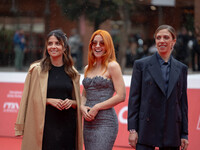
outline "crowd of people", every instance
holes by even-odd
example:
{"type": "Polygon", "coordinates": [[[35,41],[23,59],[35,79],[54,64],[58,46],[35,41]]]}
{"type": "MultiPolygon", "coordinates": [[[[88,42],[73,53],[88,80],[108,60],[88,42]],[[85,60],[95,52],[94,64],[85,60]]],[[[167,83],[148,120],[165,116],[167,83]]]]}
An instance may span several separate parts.
{"type": "MultiPolygon", "coordinates": [[[[23,68],[36,60],[41,59],[41,53],[44,47],[44,40],[43,35],[37,35],[33,33],[29,36],[24,33],[23,29],[18,29],[15,33],[11,44],[6,44],[12,47],[14,53],[12,55],[12,51],[6,56],[6,52],[2,50],[0,51],[3,55],[0,64],[5,64],[4,57],[9,57],[8,60],[9,66],[14,64],[16,71],[21,71],[25,69],[23,68]]],[[[182,62],[188,66],[193,71],[200,71],[200,27],[197,25],[194,31],[188,30],[183,26],[177,33],[177,40],[172,55],[178,60],[182,62]]],[[[155,46],[155,41],[152,39],[146,40],[142,38],[139,34],[133,34],[135,35],[130,35],[128,39],[129,39],[127,47],[125,59],[126,63],[125,68],[131,68],[135,60],[154,54],[158,50],[155,46]]],[[[71,53],[75,66],[78,71],[83,71],[83,43],[78,31],[74,27],[71,31],[68,41],[69,45],[71,49],[71,53]]],[[[116,58],[120,48],[118,44],[114,42],[114,46],[116,51],[116,58]]],[[[5,39],[5,35],[2,35],[2,38],[5,39]]],[[[3,46],[2,49],[6,49],[3,46]]]]}
{"type": "MultiPolygon", "coordinates": [[[[114,107],[125,100],[126,94],[125,86],[120,66],[116,60],[115,49],[111,35],[106,30],[98,30],[93,33],[89,41],[88,54],[88,63],[84,69],[83,90],[80,94],[80,75],[75,66],[72,58],[68,39],[62,30],[58,29],[52,31],[46,36],[45,47],[42,59],[31,64],[25,81],[23,93],[15,126],[15,132],[16,136],[23,136],[21,148],[23,150],[82,150],[84,145],[86,150],[112,150],[118,133],[118,119],[114,107]]],[[[188,144],[188,117],[187,94],[187,66],[174,58],[172,54],[177,38],[174,28],[168,25],[160,25],[155,32],[155,43],[158,50],[153,55],[136,60],[134,64],[130,89],[128,108],[128,117],[129,145],[137,150],[154,150],[156,146],[161,150],[177,150],[181,147],[182,150],[187,150],[188,144]]]]}
{"type": "MultiPolygon", "coordinates": [[[[176,43],[174,47],[174,50],[172,54],[175,58],[185,64],[194,71],[200,71],[200,27],[197,26],[194,31],[188,30],[183,26],[177,34],[177,39],[176,43]]],[[[127,48],[126,59],[126,67],[131,67],[135,60],[154,54],[157,50],[154,40],[148,40],[144,41],[141,36],[140,36],[136,34],[135,35],[131,35],[129,38],[129,43],[127,48]]]]}
{"type": "Polygon", "coordinates": [[[180,32],[178,35],[176,44],[174,48],[175,48],[175,57],[182,62],[188,66],[191,66],[192,70],[195,71],[200,71],[200,39],[200,34],[199,27],[197,26],[194,33],[192,31],[188,30],[184,27],[182,27],[180,32]]]}

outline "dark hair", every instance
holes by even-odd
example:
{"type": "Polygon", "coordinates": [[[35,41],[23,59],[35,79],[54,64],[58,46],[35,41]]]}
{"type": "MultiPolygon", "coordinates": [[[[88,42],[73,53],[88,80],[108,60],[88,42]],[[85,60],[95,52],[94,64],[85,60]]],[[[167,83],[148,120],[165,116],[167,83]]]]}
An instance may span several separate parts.
{"type": "Polygon", "coordinates": [[[72,60],[70,49],[67,41],[67,37],[65,33],[61,30],[59,29],[57,29],[52,31],[47,35],[46,39],[44,51],[42,60],[41,61],[41,65],[42,71],[48,71],[50,70],[52,66],[50,56],[47,50],[47,45],[48,41],[51,36],[55,36],[59,42],[63,45],[64,49],[65,49],[63,53],[63,62],[65,70],[65,71],[71,78],[75,78],[77,76],[77,72],[73,69],[73,58],[72,60]]]}
{"type": "Polygon", "coordinates": [[[168,25],[162,25],[158,27],[155,32],[154,37],[155,38],[157,33],[161,30],[166,29],[171,33],[173,39],[176,39],[176,32],[174,28],[172,26],[168,25]]]}

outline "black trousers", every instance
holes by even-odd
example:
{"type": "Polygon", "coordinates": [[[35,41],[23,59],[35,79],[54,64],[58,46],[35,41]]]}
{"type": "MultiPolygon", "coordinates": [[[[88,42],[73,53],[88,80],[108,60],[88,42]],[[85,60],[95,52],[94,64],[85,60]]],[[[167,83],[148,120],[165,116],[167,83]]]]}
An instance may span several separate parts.
{"type": "Polygon", "coordinates": [[[145,145],[141,144],[137,144],[136,146],[136,150],[174,150],[179,150],[179,147],[168,147],[158,148],[160,149],[157,148],[155,149],[155,147],[145,145]]]}

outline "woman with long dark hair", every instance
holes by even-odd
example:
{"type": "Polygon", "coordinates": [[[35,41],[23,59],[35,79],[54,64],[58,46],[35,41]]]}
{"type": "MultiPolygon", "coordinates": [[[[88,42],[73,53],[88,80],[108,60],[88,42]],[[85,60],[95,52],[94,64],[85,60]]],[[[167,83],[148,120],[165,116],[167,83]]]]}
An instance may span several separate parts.
{"type": "Polygon", "coordinates": [[[16,132],[16,135],[23,135],[22,146],[21,150],[56,150],[54,149],[63,150],[82,150],[82,126],[80,108],[79,110],[80,102],[80,87],[79,82],[80,76],[73,66],[72,58],[70,53],[70,49],[67,42],[67,38],[62,30],[53,30],[47,35],[43,58],[30,66],[26,79],[24,86],[23,96],[22,97],[19,110],[15,128],[16,132]]]}

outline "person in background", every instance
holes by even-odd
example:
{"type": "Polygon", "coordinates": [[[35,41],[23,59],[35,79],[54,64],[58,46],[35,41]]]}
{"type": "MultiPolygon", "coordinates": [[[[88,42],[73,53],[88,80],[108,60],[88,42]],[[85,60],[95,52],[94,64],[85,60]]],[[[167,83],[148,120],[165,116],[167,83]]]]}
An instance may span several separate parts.
{"type": "Polygon", "coordinates": [[[15,57],[15,67],[16,71],[20,71],[23,70],[23,62],[24,58],[25,42],[25,38],[23,29],[20,29],[16,31],[13,38],[14,45],[15,57]]]}
{"type": "Polygon", "coordinates": [[[174,46],[176,42],[176,34],[174,28],[168,25],[160,25],[155,32],[155,41],[157,49],[157,52],[151,56],[135,61],[133,68],[132,78],[131,80],[130,91],[128,107],[128,119],[129,141],[130,146],[131,146],[137,150],[153,150],[157,147],[159,147],[159,150],[179,150],[180,145],[182,150],[187,150],[188,144],[188,112],[187,89],[187,66],[173,58],[171,54],[174,46]]]}
{"type": "Polygon", "coordinates": [[[39,61],[32,64],[29,69],[24,86],[23,96],[22,97],[15,127],[15,135],[18,136],[23,135],[21,149],[24,150],[82,150],[82,120],[80,108],[80,87],[79,80],[80,76],[73,66],[72,58],[70,54],[70,50],[67,42],[67,38],[63,31],[58,29],[52,31],[47,35],[44,53],[43,58],[39,61]]]}
{"type": "Polygon", "coordinates": [[[79,35],[77,30],[76,29],[72,29],[71,34],[72,34],[69,38],[69,45],[71,49],[71,54],[74,61],[77,69],[80,70],[82,69],[82,50],[83,44],[82,44],[80,35],[79,35]]]}
{"type": "Polygon", "coordinates": [[[123,80],[121,69],[119,65],[116,61],[115,52],[113,43],[112,39],[110,35],[107,31],[103,30],[98,30],[93,33],[89,43],[88,58],[88,64],[85,68],[84,74],[84,78],[82,82],[84,87],[82,92],[81,109],[84,119],[84,140],[85,150],[112,150],[118,131],[118,121],[116,113],[113,107],[125,100],[126,91],[125,88],[125,84],[123,80]],[[113,95],[115,91],[115,95],[113,95]]]}
{"type": "Polygon", "coordinates": [[[195,27],[195,34],[197,42],[198,49],[197,52],[197,69],[194,70],[200,71],[200,26],[198,23],[195,27]]]}
{"type": "Polygon", "coordinates": [[[179,61],[183,63],[188,66],[189,66],[189,53],[187,44],[188,44],[189,39],[188,30],[187,31],[186,27],[182,27],[180,33],[178,34],[176,43],[174,47],[175,58],[179,61]]]}
{"type": "Polygon", "coordinates": [[[191,60],[192,70],[195,71],[200,71],[200,45],[199,47],[198,42],[195,36],[192,32],[193,31],[189,31],[188,33],[189,37],[188,46],[189,52],[190,50],[191,60]],[[196,58],[198,59],[195,59],[196,58]]]}

